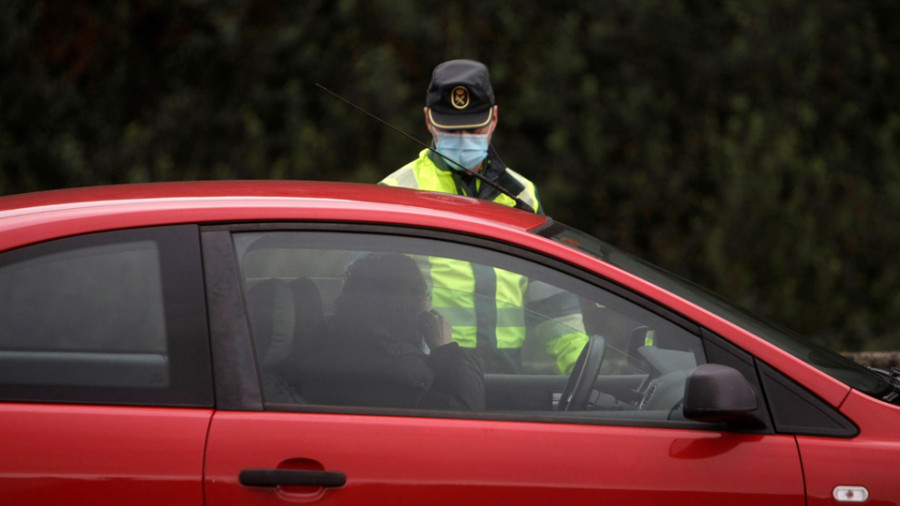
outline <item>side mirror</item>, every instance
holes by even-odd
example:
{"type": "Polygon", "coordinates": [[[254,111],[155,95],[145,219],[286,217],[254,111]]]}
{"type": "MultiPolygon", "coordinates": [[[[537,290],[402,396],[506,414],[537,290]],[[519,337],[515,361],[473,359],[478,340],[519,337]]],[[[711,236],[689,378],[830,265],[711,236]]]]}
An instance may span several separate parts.
{"type": "Polygon", "coordinates": [[[752,413],[758,410],[757,398],[750,384],[742,374],[733,368],[717,364],[705,364],[696,368],[688,377],[685,383],[683,413],[686,418],[706,422],[723,422],[757,426],[761,423],[752,413]]]}

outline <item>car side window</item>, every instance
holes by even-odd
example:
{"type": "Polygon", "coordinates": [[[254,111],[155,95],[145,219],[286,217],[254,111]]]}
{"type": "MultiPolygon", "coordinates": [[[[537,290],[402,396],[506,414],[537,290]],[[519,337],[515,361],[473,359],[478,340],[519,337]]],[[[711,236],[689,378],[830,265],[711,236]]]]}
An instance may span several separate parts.
{"type": "Polygon", "coordinates": [[[54,241],[7,252],[0,259],[0,396],[9,400],[190,405],[211,403],[208,369],[208,352],[204,359],[205,320],[197,234],[195,227],[172,227],[93,234],[54,241]]]}
{"type": "Polygon", "coordinates": [[[399,235],[310,231],[265,231],[233,234],[267,409],[361,410],[386,409],[468,412],[529,416],[545,414],[666,420],[679,408],[687,374],[706,360],[699,337],[624,296],[525,258],[475,245],[399,235]]]}

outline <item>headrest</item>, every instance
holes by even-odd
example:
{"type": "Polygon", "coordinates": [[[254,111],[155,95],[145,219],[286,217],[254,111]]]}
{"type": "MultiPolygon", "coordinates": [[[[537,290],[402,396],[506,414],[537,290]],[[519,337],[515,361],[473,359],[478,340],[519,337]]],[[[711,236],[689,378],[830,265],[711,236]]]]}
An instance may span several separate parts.
{"type": "Polygon", "coordinates": [[[263,368],[270,368],[278,365],[289,356],[293,343],[295,320],[295,308],[293,294],[288,284],[282,280],[271,278],[257,283],[250,287],[248,295],[248,308],[252,333],[256,346],[257,354],[263,368]]]}

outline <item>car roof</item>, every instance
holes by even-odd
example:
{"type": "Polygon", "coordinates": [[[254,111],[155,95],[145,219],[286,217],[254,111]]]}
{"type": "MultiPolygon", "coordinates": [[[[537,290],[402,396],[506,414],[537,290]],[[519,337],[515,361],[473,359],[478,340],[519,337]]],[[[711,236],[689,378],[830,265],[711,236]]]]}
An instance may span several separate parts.
{"type": "Polygon", "coordinates": [[[201,223],[274,220],[311,220],[391,223],[481,232],[496,227],[521,231],[532,229],[546,223],[547,217],[482,200],[447,194],[368,184],[327,182],[262,180],[258,181],[202,181],[114,185],[64,189],[12,195],[0,197],[0,250],[55,237],[111,229],[183,223],[201,223]],[[16,234],[6,233],[16,229],[16,234]]]}

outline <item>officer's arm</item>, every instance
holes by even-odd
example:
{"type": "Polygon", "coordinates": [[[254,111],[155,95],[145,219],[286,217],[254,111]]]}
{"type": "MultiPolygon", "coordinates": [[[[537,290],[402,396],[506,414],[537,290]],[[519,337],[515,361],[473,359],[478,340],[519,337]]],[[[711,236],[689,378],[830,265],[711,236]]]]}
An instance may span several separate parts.
{"type": "Polygon", "coordinates": [[[531,331],[544,345],[546,349],[555,359],[558,370],[565,375],[570,373],[583,347],[589,341],[585,331],[579,299],[576,295],[540,281],[531,281],[526,292],[526,301],[529,311],[542,317],[533,326],[531,331]]]}

